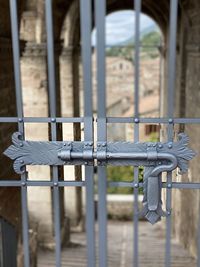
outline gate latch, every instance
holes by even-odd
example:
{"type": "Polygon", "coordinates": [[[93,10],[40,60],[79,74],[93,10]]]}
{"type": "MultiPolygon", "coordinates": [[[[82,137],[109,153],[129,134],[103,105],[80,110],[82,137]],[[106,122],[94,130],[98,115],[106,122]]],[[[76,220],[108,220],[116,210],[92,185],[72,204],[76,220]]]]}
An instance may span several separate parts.
{"type": "Polygon", "coordinates": [[[147,218],[152,224],[158,221],[163,216],[168,214],[162,210],[161,189],[162,191],[162,172],[169,172],[174,170],[178,167],[182,173],[188,171],[188,162],[196,155],[193,151],[187,147],[189,140],[188,136],[183,133],[179,134],[177,142],[170,142],[163,143],[159,142],[155,143],[151,142],[140,143],[126,142],[97,142],[97,148],[94,148],[94,142],[73,142],[51,141],[46,142],[28,141],[23,141],[21,133],[17,132],[13,134],[12,140],[13,144],[3,153],[14,161],[14,169],[18,174],[22,174],[25,170],[24,166],[29,165],[47,165],[51,166],[74,165],[93,165],[96,159],[99,166],[103,165],[126,166],[144,166],[144,172],[143,185],[144,197],[143,202],[144,208],[141,213],[141,215],[147,218]]]}

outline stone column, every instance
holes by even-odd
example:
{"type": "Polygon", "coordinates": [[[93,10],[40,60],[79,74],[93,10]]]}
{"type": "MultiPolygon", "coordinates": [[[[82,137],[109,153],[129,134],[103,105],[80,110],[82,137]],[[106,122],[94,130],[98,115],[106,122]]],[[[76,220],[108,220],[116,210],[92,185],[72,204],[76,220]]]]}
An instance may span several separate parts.
{"type": "MultiPolygon", "coordinates": [[[[23,98],[24,100],[24,115],[27,117],[48,117],[49,113],[47,81],[46,44],[37,44],[29,42],[27,45],[21,61],[22,71],[23,98]]],[[[30,216],[30,220],[38,223],[38,238],[40,244],[46,247],[52,248],[55,246],[53,222],[53,217],[52,192],[51,188],[43,187],[33,187],[28,189],[28,199],[30,216]]],[[[25,127],[26,139],[40,141],[49,140],[49,127],[47,123],[38,123],[34,124],[26,124],[25,127]]],[[[49,166],[28,166],[29,179],[34,180],[50,180],[51,176],[51,172],[49,166]]],[[[58,53],[55,53],[56,75],[57,90],[59,93],[59,63],[58,59],[59,57],[58,53]]],[[[64,227],[64,210],[62,190],[61,191],[61,214],[62,218],[61,223],[64,227]]],[[[58,92],[57,102],[60,103],[60,97],[58,92]]],[[[60,109],[58,106],[58,114],[60,109]]],[[[65,235],[65,231],[61,232],[65,235]]]]}
{"type": "MultiPolygon", "coordinates": [[[[79,47],[64,47],[60,58],[61,80],[61,96],[62,116],[67,117],[80,117],[80,110],[79,83],[79,71],[80,51],[79,47]]],[[[65,204],[66,214],[69,215],[72,222],[72,225],[77,226],[82,220],[82,188],[65,188],[65,204]]],[[[63,127],[63,136],[64,140],[74,140],[78,141],[81,140],[81,133],[80,124],[64,124],[63,127]]],[[[65,179],[70,180],[81,180],[81,167],[65,167],[65,179]]]]}

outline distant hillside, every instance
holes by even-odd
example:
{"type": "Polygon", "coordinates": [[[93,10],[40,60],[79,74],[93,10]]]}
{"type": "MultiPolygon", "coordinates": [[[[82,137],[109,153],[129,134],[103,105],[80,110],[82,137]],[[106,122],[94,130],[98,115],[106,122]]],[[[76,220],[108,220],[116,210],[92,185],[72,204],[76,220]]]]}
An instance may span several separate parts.
{"type": "MultiPolygon", "coordinates": [[[[132,38],[128,40],[122,44],[111,47],[107,49],[107,56],[114,57],[119,56],[131,61],[133,61],[133,53],[134,39],[132,36],[132,38]]],[[[158,46],[160,43],[160,38],[161,38],[160,34],[157,30],[153,31],[149,31],[152,29],[156,29],[155,28],[149,27],[149,28],[145,30],[146,31],[142,33],[141,41],[141,45],[148,46],[158,46]]],[[[157,49],[155,48],[150,49],[145,47],[143,47],[142,49],[141,47],[141,52],[145,52],[151,57],[156,57],[157,53],[157,49]],[[156,51],[156,55],[155,53],[156,51]]]]}
{"type": "MultiPolygon", "coordinates": [[[[158,27],[154,24],[155,25],[152,25],[146,28],[142,31],[141,31],[140,35],[140,39],[143,39],[144,36],[149,35],[147,34],[154,32],[158,32],[159,34],[159,30],[158,27]]],[[[134,34],[132,37],[125,41],[117,44],[116,45],[126,46],[127,45],[133,45],[135,43],[135,39],[134,34]]]]}
{"type": "Polygon", "coordinates": [[[159,45],[161,41],[161,36],[159,32],[155,31],[154,32],[146,33],[148,34],[144,35],[141,41],[142,45],[159,45]]]}

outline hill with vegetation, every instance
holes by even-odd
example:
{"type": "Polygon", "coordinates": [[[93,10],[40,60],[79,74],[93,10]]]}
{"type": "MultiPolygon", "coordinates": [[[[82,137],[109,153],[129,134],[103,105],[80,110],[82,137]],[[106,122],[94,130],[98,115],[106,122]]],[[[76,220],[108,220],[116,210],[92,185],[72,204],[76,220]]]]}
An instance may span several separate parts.
{"type": "MultiPolygon", "coordinates": [[[[141,39],[140,44],[141,42],[141,52],[143,56],[152,58],[156,58],[158,55],[158,51],[157,46],[159,46],[161,42],[161,34],[156,30],[153,31],[145,33],[143,33],[141,39]]],[[[133,52],[135,43],[134,38],[135,37],[133,37],[128,40],[127,41],[112,47],[108,48],[107,47],[106,55],[110,57],[122,57],[132,62],[133,62],[133,52]]]]}

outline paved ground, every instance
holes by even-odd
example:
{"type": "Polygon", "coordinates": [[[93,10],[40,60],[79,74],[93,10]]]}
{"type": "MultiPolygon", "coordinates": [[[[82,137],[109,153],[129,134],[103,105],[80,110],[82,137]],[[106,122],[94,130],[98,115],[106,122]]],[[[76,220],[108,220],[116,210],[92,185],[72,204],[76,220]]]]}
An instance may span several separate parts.
{"type": "MultiPolygon", "coordinates": [[[[109,222],[108,227],[108,255],[109,267],[132,267],[133,232],[132,222],[109,222]]],[[[140,222],[139,232],[140,230],[139,243],[139,255],[140,267],[164,267],[164,253],[165,239],[164,232],[159,224],[152,226],[148,223],[144,222],[140,222]]],[[[72,241],[73,243],[71,248],[65,248],[62,253],[62,267],[86,267],[86,247],[85,234],[75,233],[72,236],[72,241]]],[[[188,253],[174,240],[172,240],[172,267],[195,267],[196,265],[194,259],[190,257],[188,253]]],[[[38,267],[55,267],[54,258],[54,253],[50,252],[40,251],[39,256],[38,267]]]]}

